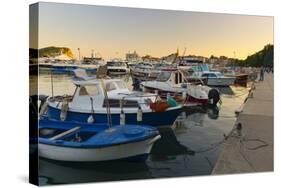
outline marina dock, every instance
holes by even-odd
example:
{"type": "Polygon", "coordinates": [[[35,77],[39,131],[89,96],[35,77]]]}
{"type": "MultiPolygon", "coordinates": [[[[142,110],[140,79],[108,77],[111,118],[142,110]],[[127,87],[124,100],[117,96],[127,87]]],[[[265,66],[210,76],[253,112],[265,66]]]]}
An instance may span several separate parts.
{"type": "Polygon", "coordinates": [[[236,123],[242,123],[242,132],[241,136],[231,135],[224,143],[222,151],[212,172],[212,174],[230,174],[239,173],[260,172],[273,171],[274,167],[273,161],[274,156],[273,149],[273,115],[274,111],[273,100],[274,89],[273,73],[265,73],[265,80],[255,83],[255,90],[253,90],[253,96],[249,95],[248,99],[245,103],[242,112],[238,116],[236,123]]]}

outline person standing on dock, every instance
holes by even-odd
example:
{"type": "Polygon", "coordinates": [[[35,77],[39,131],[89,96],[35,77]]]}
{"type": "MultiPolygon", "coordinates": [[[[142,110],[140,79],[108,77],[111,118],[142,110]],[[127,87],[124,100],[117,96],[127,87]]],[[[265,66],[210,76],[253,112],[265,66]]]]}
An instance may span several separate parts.
{"type": "Polygon", "coordinates": [[[264,79],[264,71],[265,71],[263,66],[261,66],[260,71],[260,77],[259,81],[263,81],[264,79]]]}

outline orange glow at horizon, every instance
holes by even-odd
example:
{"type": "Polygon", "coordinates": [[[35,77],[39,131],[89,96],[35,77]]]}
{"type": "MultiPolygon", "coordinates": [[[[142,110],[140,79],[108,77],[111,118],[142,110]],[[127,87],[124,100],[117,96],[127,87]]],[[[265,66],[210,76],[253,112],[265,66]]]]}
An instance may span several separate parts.
{"type": "Polygon", "coordinates": [[[207,13],[180,11],[157,10],[98,6],[51,3],[40,3],[39,10],[39,48],[51,46],[65,47],[69,47],[78,59],[78,53],[77,48],[80,48],[81,57],[85,56],[90,57],[92,51],[107,60],[113,58],[125,58],[125,53],[136,51],[140,56],[144,56],[148,54],[155,57],[162,57],[176,52],[178,47],[180,56],[186,47],[186,55],[197,55],[206,57],[215,56],[225,56],[233,58],[245,59],[248,56],[260,50],[267,44],[273,44],[273,17],[224,14],[207,13]]]}

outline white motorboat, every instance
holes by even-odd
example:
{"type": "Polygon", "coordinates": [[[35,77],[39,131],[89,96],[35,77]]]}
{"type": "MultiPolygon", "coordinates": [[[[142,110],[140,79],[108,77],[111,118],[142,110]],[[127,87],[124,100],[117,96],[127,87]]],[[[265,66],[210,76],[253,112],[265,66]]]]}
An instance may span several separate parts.
{"type": "Polygon", "coordinates": [[[107,69],[108,74],[111,75],[123,75],[129,73],[130,70],[127,65],[125,61],[117,59],[112,59],[114,60],[109,61],[106,63],[107,69]]]}
{"type": "Polygon", "coordinates": [[[219,92],[215,89],[211,89],[210,87],[201,85],[195,85],[190,83],[186,83],[185,76],[182,71],[162,71],[159,75],[156,80],[152,81],[146,81],[140,83],[140,88],[145,92],[152,92],[160,94],[161,97],[165,98],[169,95],[174,97],[174,98],[182,100],[186,105],[193,104],[209,104],[207,103],[216,104],[220,99],[219,92]]]}

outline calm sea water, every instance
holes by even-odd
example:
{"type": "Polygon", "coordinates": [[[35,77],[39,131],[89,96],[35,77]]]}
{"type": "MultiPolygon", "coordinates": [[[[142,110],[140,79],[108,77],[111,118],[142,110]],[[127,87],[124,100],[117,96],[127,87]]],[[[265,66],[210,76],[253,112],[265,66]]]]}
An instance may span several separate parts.
{"type": "MultiPolygon", "coordinates": [[[[243,102],[248,92],[248,88],[238,87],[232,87],[230,88],[221,88],[223,104],[218,108],[211,109],[199,107],[188,108],[180,115],[176,123],[170,128],[159,128],[162,138],[156,142],[147,161],[142,163],[138,162],[129,162],[121,161],[93,163],[74,163],[53,161],[40,158],[39,163],[40,185],[53,184],[78,183],[89,182],[107,181],[171,177],[206,175],[210,175],[221,150],[222,146],[219,142],[223,140],[223,135],[230,132],[236,120],[234,112],[243,102]]],[[[73,94],[75,88],[71,81],[71,75],[59,74],[53,74],[54,95],[73,94]]],[[[39,94],[51,95],[51,76],[47,73],[41,73],[39,77],[39,94]]],[[[129,76],[122,77],[130,89],[132,81],[129,76]]],[[[36,80],[37,76],[30,79],[36,80]]]]}

